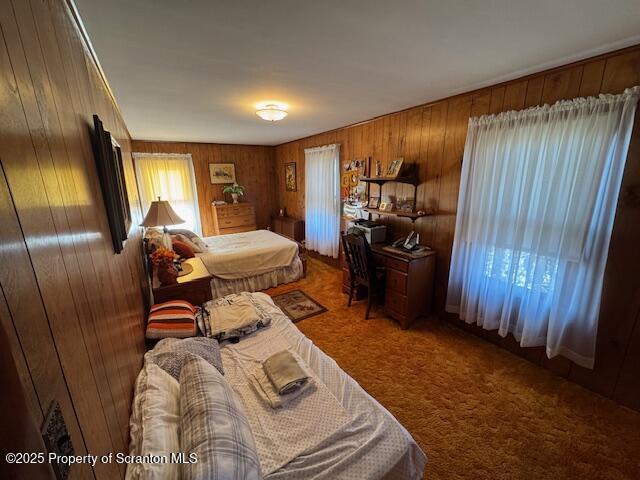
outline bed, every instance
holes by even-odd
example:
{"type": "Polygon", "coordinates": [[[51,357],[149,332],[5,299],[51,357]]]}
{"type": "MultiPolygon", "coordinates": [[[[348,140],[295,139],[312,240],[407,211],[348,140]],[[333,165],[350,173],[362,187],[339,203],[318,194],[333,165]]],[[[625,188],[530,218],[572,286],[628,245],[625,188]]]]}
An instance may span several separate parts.
{"type": "Polygon", "coordinates": [[[211,286],[213,298],[217,298],[230,294],[244,291],[253,292],[298,280],[305,274],[299,244],[285,237],[266,230],[257,230],[248,232],[209,237],[203,238],[208,248],[205,252],[195,254],[201,259],[212,276],[211,286]]]}
{"type": "MultiPolygon", "coordinates": [[[[265,293],[251,293],[252,301],[272,320],[268,325],[243,338],[237,343],[224,342],[220,344],[219,354],[224,372],[224,379],[237,395],[242,405],[255,442],[255,448],[263,478],[270,480],[340,479],[351,480],[410,480],[423,478],[426,456],[405,428],[382,406],[328,356],[303,335],[265,293]],[[315,389],[279,409],[273,409],[260,399],[250,382],[249,375],[261,361],[275,352],[287,348],[300,358],[314,378],[315,389]]],[[[140,430],[132,412],[132,432],[140,430]]],[[[144,357],[147,365],[153,358],[153,350],[144,357]]],[[[214,425],[222,424],[225,420],[216,418],[214,425]]],[[[134,404],[138,402],[139,394],[137,386],[134,404]]],[[[135,447],[132,434],[132,451],[140,448],[135,447]]]]}
{"type": "Polygon", "coordinates": [[[422,478],[427,457],[404,427],[381,405],[374,399],[352,378],[343,371],[334,360],[312,343],[272,301],[268,295],[255,292],[254,297],[261,303],[273,319],[270,326],[244,338],[237,344],[223,343],[221,353],[226,379],[240,396],[245,404],[256,442],[265,478],[276,480],[311,479],[384,479],[393,480],[422,478]],[[291,433],[285,430],[279,434],[276,428],[265,419],[267,411],[260,407],[254,392],[248,384],[247,373],[264,358],[283,348],[290,348],[299,355],[346,413],[348,421],[322,441],[304,450],[283,448],[290,454],[280,452],[291,433]],[[294,452],[300,453],[292,458],[288,459],[294,452]]]}

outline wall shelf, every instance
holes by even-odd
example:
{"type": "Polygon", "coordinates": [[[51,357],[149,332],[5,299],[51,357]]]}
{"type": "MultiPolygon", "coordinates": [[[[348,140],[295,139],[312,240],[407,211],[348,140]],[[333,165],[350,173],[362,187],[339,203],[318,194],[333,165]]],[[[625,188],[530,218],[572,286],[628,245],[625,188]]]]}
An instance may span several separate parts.
{"type": "Polygon", "coordinates": [[[370,214],[373,214],[387,216],[393,216],[407,218],[411,219],[412,222],[415,222],[418,218],[422,218],[431,214],[428,213],[421,214],[416,212],[404,212],[395,210],[391,211],[385,211],[377,209],[369,208],[364,208],[363,210],[370,214]]]}
{"type": "Polygon", "coordinates": [[[393,183],[391,182],[409,184],[415,187],[419,184],[419,180],[413,176],[404,176],[402,177],[360,177],[360,181],[368,183],[374,183],[380,185],[380,186],[386,183],[393,183]]]}
{"type": "MultiPolygon", "coordinates": [[[[415,174],[415,170],[408,171],[412,174],[395,177],[361,177],[360,180],[369,184],[373,183],[379,185],[380,189],[380,198],[382,198],[382,186],[387,183],[399,183],[411,185],[414,187],[414,207],[417,200],[417,188],[420,182],[415,174]]],[[[364,208],[365,211],[369,213],[369,219],[371,219],[371,214],[386,216],[393,216],[407,218],[414,222],[419,218],[429,215],[428,213],[420,214],[416,212],[405,212],[397,210],[387,211],[371,208],[364,208]]],[[[369,191],[368,187],[367,197],[370,198],[369,191]]]]}

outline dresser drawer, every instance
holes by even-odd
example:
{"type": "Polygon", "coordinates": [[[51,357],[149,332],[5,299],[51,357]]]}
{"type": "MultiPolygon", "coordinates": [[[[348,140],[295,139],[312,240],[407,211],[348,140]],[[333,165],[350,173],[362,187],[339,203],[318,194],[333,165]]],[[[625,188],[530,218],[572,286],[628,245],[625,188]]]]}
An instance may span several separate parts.
{"type": "Polygon", "coordinates": [[[403,272],[408,272],[409,267],[409,263],[401,260],[387,257],[385,263],[386,267],[394,269],[403,272]]]}
{"type": "Polygon", "coordinates": [[[235,206],[229,206],[222,208],[217,208],[217,216],[220,218],[238,216],[251,215],[255,215],[254,205],[237,205],[235,206]]]}
{"type": "Polygon", "coordinates": [[[243,215],[241,216],[225,217],[219,218],[219,228],[222,229],[228,228],[235,227],[247,226],[255,224],[255,217],[252,215],[243,215]]]}
{"type": "Polygon", "coordinates": [[[373,252],[372,254],[376,266],[384,266],[386,263],[386,257],[383,255],[373,252]]]}
{"type": "Polygon", "coordinates": [[[398,313],[402,315],[407,315],[408,301],[407,297],[398,293],[391,291],[387,291],[385,295],[385,307],[390,310],[398,313]]]}
{"type": "Polygon", "coordinates": [[[398,271],[390,268],[386,270],[386,286],[388,290],[394,291],[401,294],[406,295],[407,291],[407,287],[408,275],[404,273],[398,271]]]}

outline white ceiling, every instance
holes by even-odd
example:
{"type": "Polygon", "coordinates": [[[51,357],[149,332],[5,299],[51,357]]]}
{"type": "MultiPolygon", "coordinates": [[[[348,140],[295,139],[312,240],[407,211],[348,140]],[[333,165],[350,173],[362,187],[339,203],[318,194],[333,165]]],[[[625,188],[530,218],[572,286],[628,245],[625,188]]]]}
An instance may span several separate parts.
{"type": "Polygon", "coordinates": [[[133,137],[143,139],[273,145],[353,123],[624,46],[640,43],[640,2],[636,0],[386,0],[75,0],[86,28],[133,137]],[[254,104],[272,98],[289,104],[290,115],[282,122],[268,123],[256,117],[254,104]]]}

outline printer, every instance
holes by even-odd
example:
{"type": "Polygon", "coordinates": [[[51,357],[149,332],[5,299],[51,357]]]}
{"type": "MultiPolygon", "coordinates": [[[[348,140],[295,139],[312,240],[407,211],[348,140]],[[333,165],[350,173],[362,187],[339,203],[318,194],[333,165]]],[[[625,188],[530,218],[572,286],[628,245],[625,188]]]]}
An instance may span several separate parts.
{"type": "Polygon", "coordinates": [[[360,219],[351,221],[347,225],[348,229],[355,228],[361,230],[364,234],[369,244],[381,243],[385,243],[387,233],[385,224],[368,220],[360,219]]]}

